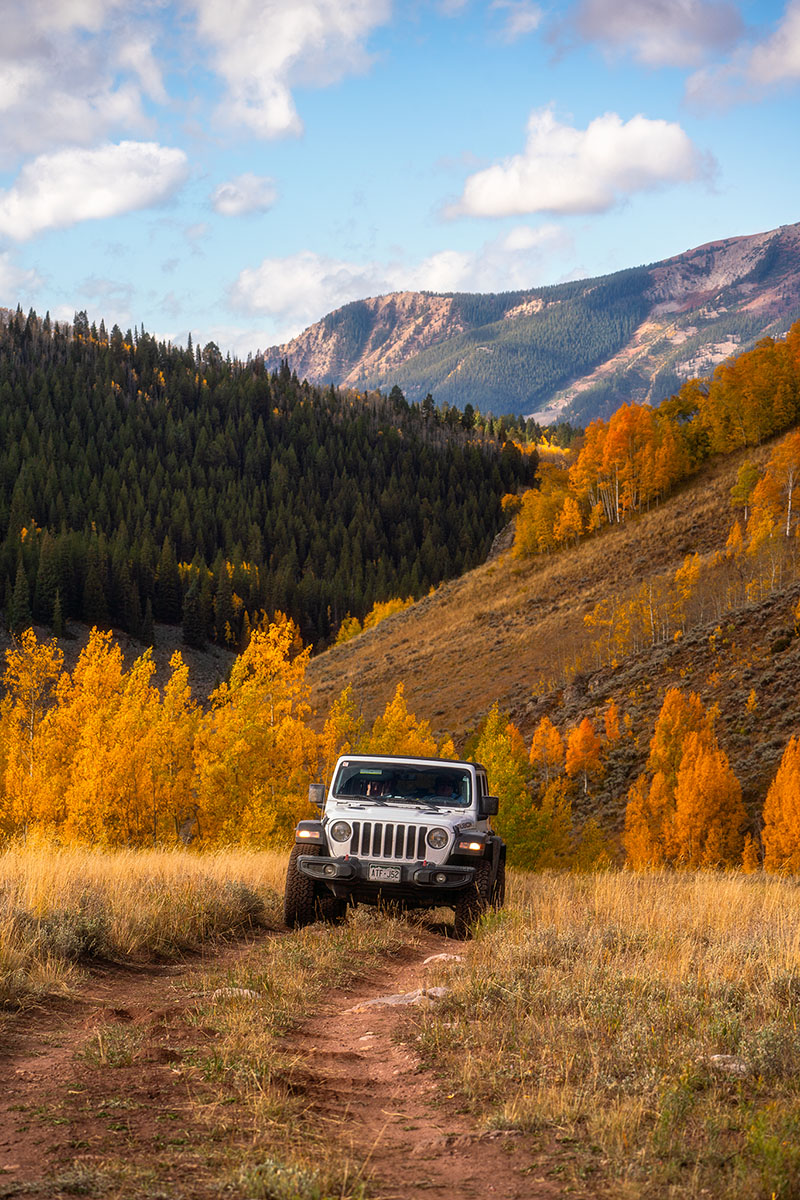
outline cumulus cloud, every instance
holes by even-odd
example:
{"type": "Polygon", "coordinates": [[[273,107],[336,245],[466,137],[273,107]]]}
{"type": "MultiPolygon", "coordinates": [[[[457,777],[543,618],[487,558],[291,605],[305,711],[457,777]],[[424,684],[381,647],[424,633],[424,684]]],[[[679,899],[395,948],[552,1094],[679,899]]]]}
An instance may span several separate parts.
{"type": "Polygon", "coordinates": [[[419,290],[436,292],[513,290],[534,286],[548,260],[573,249],[570,237],[554,225],[537,227],[519,226],[472,252],[447,249],[433,254],[418,263],[387,262],[352,263],[305,251],[283,258],[265,259],[258,267],[242,270],[229,292],[231,308],[246,315],[272,318],[277,340],[286,340],[332,310],[354,300],[394,291],[419,290]]]}
{"type": "Polygon", "coordinates": [[[747,66],[748,75],[753,82],[767,86],[800,79],[800,2],[793,0],[787,7],[780,23],[774,34],[764,42],[755,46],[752,51],[747,66]]]}
{"type": "Polygon", "coordinates": [[[38,157],[25,165],[11,188],[0,192],[0,233],[19,241],[26,240],[47,229],[64,228],[85,220],[106,218],[158,204],[170,197],[183,183],[188,173],[186,155],[181,151],[151,143],[123,142],[91,150],[69,149],[38,157]]]}
{"type": "Polygon", "coordinates": [[[372,30],[389,19],[392,0],[296,0],[290,5],[281,0],[240,0],[234,5],[222,5],[216,0],[193,0],[199,36],[211,46],[215,69],[226,84],[227,91],[218,113],[226,123],[243,127],[259,137],[270,138],[299,134],[303,128],[291,92],[297,84],[323,86],[364,68],[370,63],[364,42],[372,30]]]}
{"type": "Polygon", "coordinates": [[[32,0],[24,5],[3,5],[3,36],[0,42],[0,144],[2,156],[8,163],[20,154],[32,154],[61,145],[90,145],[114,132],[147,129],[147,119],[142,108],[142,93],[162,102],[166,96],[154,52],[155,35],[147,30],[147,19],[137,12],[135,26],[121,0],[60,0],[55,6],[44,0],[32,0]]]}
{"type": "Polygon", "coordinates": [[[269,210],[274,204],[277,198],[277,193],[274,181],[268,177],[258,176],[252,173],[245,173],[218,186],[212,194],[211,200],[214,210],[221,215],[235,217],[269,210]]]}
{"type": "Polygon", "coordinates": [[[258,314],[280,318],[281,323],[296,330],[312,322],[325,313],[354,299],[393,290],[389,277],[377,264],[357,264],[305,251],[283,258],[266,258],[258,267],[243,269],[231,289],[229,297],[232,308],[236,311],[253,315],[258,314]]]}
{"type": "Polygon", "coordinates": [[[525,151],[469,176],[460,201],[447,210],[446,215],[492,217],[550,212],[564,214],[605,212],[628,195],[702,177],[710,171],[711,160],[701,155],[678,124],[637,115],[625,123],[616,113],[607,113],[591,122],[585,131],[559,123],[550,107],[531,113],[525,151]]]}
{"type": "Polygon", "coordinates": [[[718,107],[759,96],[771,88],[800,80],[800,0],[791,0],[773,33],[761,41],[739,49],[728,62],[700,69],[688,80],[687,97],[696,104],[718,107]]]}
{"type": "Polygon", "coordinates": [[[504,18],[502,37],[507,41],[512,42],[537,30],[542,22],[543,16],[542,10],[538,5],[527,0],[492,0],[491,9],[500,13],[504,18]]]}
{"type": "Polygon", "coordinates": [[[709,54],[729,50],[741,36],[743,28],[740,14],[736,6],[723,0],[579,0],[570,23],[571,28],[584,39],[597,42],[612,50],[631,51],[638,60],[649,66],[658,67],[670,65],[693,66],[705,60],[709,54]]]}

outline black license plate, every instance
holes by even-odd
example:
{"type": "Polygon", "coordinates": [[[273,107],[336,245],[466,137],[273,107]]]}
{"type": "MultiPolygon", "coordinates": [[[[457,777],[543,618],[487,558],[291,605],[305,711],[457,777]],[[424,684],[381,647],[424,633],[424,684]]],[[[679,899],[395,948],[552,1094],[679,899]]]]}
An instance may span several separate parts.
{"type": "Polygon", "coordinates": [[[401,881],[401,871],[400,867],[394,866],[385,866],[374,864],[370,864],[368,870],[368,879],[371,881],[393,883],[401,881]]]}

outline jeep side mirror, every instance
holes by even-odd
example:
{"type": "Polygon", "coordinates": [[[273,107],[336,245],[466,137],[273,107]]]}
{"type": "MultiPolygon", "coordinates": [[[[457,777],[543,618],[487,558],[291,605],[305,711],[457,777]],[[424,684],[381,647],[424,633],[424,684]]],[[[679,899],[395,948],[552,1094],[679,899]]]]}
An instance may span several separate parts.
{"type": "Polygon", "coordinates": [[[326,790],[323,784],[313,783],[309,785],[309,802],[321,810],[324,806],[325,802],[325,794],[326,790]]]}
{"type": "Polygon", "coordinates": [[[497,815],[499,808],[499,798],[495,796],[483,796],[480,802],[483,815],[487,817],[497,815]]]}

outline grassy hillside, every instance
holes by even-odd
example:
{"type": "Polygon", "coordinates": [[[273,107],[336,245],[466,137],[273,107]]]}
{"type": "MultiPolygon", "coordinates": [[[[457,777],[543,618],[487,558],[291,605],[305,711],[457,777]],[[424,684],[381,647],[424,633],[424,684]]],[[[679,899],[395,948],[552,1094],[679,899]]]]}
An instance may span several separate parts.
{"type": "MultiPolygon", "coordinates": [[[[751,807],[759,806],[790,735],[798,731],[794,683],[800,669],[800,639],[788,637],[800,592],[799,576],[763,599],[723,614],[713,593],[699,599],[684,638],[619,657],[615,666],[599,665],[590,647],[594,636],[583,621],[601,601],[620,601],[636,592],[645,581],[672,578],[687,556],[696,552],[707,560],[724,546],[733,517],[729,495],[745,453],[715,458],[662,505],[558,554],[535,559],[513,559],[509,549],[349,643],[333,648],[311,662],[309,674],[317,704],[323,709],[346,683],[351,683],[368,719],[381,709],[402,679],[410,709],[429,719],[437,733],[451,732],[462,745],[476,730],[495,700],[519,727],[528,744],[536,726],[545,713],[564,731],[587,715],[600,717],[609,699],[615,698],[631,729],[614,750],[590,804],[607,825],[620,829],[628,787],[644,766],[653,725],[668,686],[698,692],[706,706],[719,705],[718,732],[751,807]],[[746,708],[751,691],[756,695],[756,710],[746,708]]],[[[748,451],[747,458],[763,464],[770,447],[748,451]]]]}

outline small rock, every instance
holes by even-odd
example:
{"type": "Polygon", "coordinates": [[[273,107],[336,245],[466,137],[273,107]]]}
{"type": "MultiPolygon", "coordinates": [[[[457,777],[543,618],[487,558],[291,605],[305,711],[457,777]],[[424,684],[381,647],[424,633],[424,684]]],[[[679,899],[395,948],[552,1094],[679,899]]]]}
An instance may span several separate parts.
{"type": "Polygon", "coordinates": [[[734,1055],[717,1054],[713,1055],[708,1058],[708,1063],[711,1068],[722,1073],[735,1076],[739,1078],[745,1078],[751,1074],[751,1066],[743,1059],[734,1055]]]}
{"type": "Polygon", "coordinates": [[[362,1012],[374,1007],[385,1006],[393,1007],[423,1003],[427,1001],[439,999],[448,994],[450,989],[444,987],[419,988],[411,992],[380,997],[369,1000],[345,1010],[345,1015],[362,1012]]]}
{"type": "Polygon", "coordinates": [[[259,994],[253,990],[242,988],[230,987],[226,987],[215,990],[211,996],[211,1001],[217,1001],[227,999],[241,999],[254,1000],[259,998],[259,994]]]}
{"type": "Polygon", "coordinates": [[[430,956],[423,961],[423,966],[436,962],[453,961],[463,962],[463,956],[451,953],[439,953],[430,956]]]}

